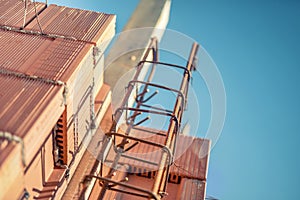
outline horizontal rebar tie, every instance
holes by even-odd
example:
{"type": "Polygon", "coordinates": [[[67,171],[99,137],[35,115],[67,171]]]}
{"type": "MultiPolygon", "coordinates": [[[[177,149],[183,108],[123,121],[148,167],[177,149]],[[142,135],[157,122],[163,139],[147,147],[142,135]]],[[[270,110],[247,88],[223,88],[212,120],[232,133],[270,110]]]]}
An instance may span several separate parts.
{"type": "Polygon", "coordinates": [[[26,30],[13,27],[0,25],[0,29],[4,30],[5,31],[10,31],[18,33],[26,34],[30,35],[39,36],[51,39],[55,39],[59,38],[69,40],[83,42],[87,44],[90,44],[96,46],[96,43],[92,41],[89,41],[80,39],[70,36],[61,35],[45,33],[39,32],[41,31],[26,30]]]}
{"type": "Polygon", "coordinates": [[[7,31],[11,31],[19,33],[27,34],[32,35],[43,36],[45,37],[54,39],[59,38],[72,40],[76,41],[79,40],[74,37],[60,35],[54,34],[46,34],[39,31],[27,30],[17,28],[8,26],[2,26],[4,25],[0,26],[0,29],[7,31]]]}

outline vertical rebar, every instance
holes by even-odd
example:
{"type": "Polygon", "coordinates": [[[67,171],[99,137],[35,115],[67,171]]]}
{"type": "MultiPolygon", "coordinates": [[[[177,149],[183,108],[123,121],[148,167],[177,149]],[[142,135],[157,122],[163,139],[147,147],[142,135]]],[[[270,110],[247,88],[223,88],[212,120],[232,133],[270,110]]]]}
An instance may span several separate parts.
{"type": "MultiPolygon", "coordinates": [[[[164,189],[166,189],[164,184],[167,180],[168,176],[168,167],[166,168],[167,161],[168,157],[166,153],[164,152],[163,151],[161,162],[153,185],[152,192],[156,194],[160,194],[160,192],[165,192],[164,189]]],[[[168,129],[166,143],[165,141],[165,145],[173,151],[175,148],[175,143],[177,135],[178,130],[175,130],[176,127],[174,121],[171,121],[168,129]]],[[[181,108],[181,101],[184,100],[178,96],[180,95],[177,95],[177,99],[174,108],[173,113],[178,119],[180,125],[182,115],[184,108],[181,108]]],[[[193,62],[194,58],[197,53],[199,46],[197,43],[194,43],[191,50],[188,62],[186,67],[188,71],[191,71],[193,66],[193,62]]],[[[186,88],[189,83],[188,76],[187,72],[186,74],[185,72],[181,83],[180,90],[183,94],[186,89],[186,88]]]]}
{"type": "MultiPolygon", "coordinates": [[[[152,50],[153,54],[153,59],[157,61],[158,57],[157,52],[158,54],[158,43],[157,38],[152,38],[149,46],[147,50],[142,59],[142,60],[146,60],[151,50],[152,50]]],[[[116,168],[119,160],[124,149],[124,145],[121,145],[118,150],[117,154],[111,167],[108,173],[108,176],[116,171],[116,168]]],[[[125,96],[121,105],[122,105],[123,108],[127,104],[135,86],[130,84],[127,89],[127,92],[125,96]]],[[[114,116],[114,121],[111,130],[116,128],[116,126],[118,122],[121,118],[122,116],[122,112],[117,112],[114,116]]],[[[138,80],[140,74],[143,67],[144,63],[140,63],[140,65],[138,65],[137,70],[133,79],[134,80],[138,80]]],[[[134,124],[135,118],[137,117],[132,117],[129,122],[125,134],[128,135],[134,124]]],[[[100,193],[98,199],[103,199],[104,196],[107,188],[108,187],[108,183],[104,183],[103,188],[100,193]]],[[[147,81],[151,81],[153,77],[155,70],[155,65],[153,65],[150,74],[147,81]]],[[[123,137],[121,144],[125,144],[127,139],[123,137]]],[[[141,106],[141,102],[138,102],[136,107],[138,108],[141,106]]],[[[133,114],[133,116],[137,116],[138,112],[136,110],[133,114]]],[[[144,94],[146,94],[147,87],[144,87],[144,94]]],[[[140,99],[143,100],[144,96],[143,94],[140,99]]]]}

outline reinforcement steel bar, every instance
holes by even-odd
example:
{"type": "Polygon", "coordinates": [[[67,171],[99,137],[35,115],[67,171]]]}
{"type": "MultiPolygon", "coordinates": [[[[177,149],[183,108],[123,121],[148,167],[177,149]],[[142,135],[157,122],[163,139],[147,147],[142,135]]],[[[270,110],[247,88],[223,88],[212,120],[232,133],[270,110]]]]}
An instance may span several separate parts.
{"type": "Polygon", "coordinates": [[[167,153],[170,160],[169,165],[172,164],[173,156],[171,150],[166,146],[160,144],[145,140],[130,136],[126,136],[122,134],[116,133],[107,133],[107,135],[112,135],[122,137],[126,139],[130,139],[131,140],[136,141],[150,145],[154,146],[159,147],[165,151],[167,153]]]}
{"type": "MultiPolygon", "coordinates": [[[[163,153],[159,169],[155,178],[155,181],[152,190],[153,193],[158,194],[164,194],[166,189],[166,184],[168,175],[167,169],[163,167],[166,166],[167,161],[168,157],[166,153],[163,153]]],[[[176,132],[176,124],[172,121],[171,121],[168,129],[168,133],[165,145],[171,149],[172,150],[176,149],[175,148],[176,138],[177,137],[176,132]]],[[[194,43],[188,60],[186,69],[189,71],[193,70],[193,62],[198,50],[199,46],[197,43],[194,43]]],[[[177,97],[177,99],[174,108],[174,112],[173,114],[179,118],[180,123],[181,119],[183,112],[183,107],[182,109],[181,104],[182,98],[177,97]]],[[[186,89],[187,88],[189,83],[188,79],[188,75],[189,74],[185,73],[181,83],[180,90],[184,94],[186,89]]]]}
{"type": "MultiPolygon", "coordinates": [[[[191,78],[191,72],[194,68],[194,62],[199,46],[196,42],[193,44],[186,67],[160,62],[158,62],[158,55],[157,40],[153,38],[141,62],[138,63],[137,69],[132,81],[129,82],[125,96],[119,108],[115,112],[113,118],[113,124],[110,130],[105,137],[112,138],[114,142],[117,136],[123,138],[120,144],[116,146],[115,142],[113,144],[117,154],[114,158],[111,166],[107,175],[107,177],[112,177],[112,175],[117,169],[118,163],[120,159],[126,151],[125,146],[126,142],[128,139],[159,147],[163,150],[160,162],[158,165],[158,170],[152,187],[152,191],[147,190],[146,194],[155,194],[149,196],[136,193],[132,193],[132,195],[136,195],[142,197],[154,199],[161,199],[166,194],[166,190],[170,166],[173,162],[173,158],[176,146],[176,142],[180,127],[182,116],[185,108],[190,78],[191,78]],[[129,136],[131,131],[139,122],[136,125],[135,118],[142,113],[150,113],[170,117],[170,122],[165,137],[163,144],[158,144],[142,139],[129,136]],[[147,93],[148,86],[157,87],[161,89],[168,90],[177,93],[175,106],[173,110],[161,112],[154,109],[142,109],[139,107],[143,106],[145,94],[147,93]],[[180,89],[178,90],[152,83],[151,83],[155,70],[157,64],[182,69],[184,70],[181,82],[180,89]],[[132,96],[133,91],[137,84],[143,84],[144,86],[142,92],[137,96],[138,98],[134,107],[128,107],[128,102],[132,96]],[[127,128],[124,134],[116,133],[117,125],[123,116],[125,110],[126,113],[127,128]],[[150,72],[146,81],[140,81],[138,80],[145,63],[152,63],[152,67],[150,72]],[[151,51],[153,52],[153,61],[146,61],[151,51]],[[134,112],[129,118],[127,115],[128,110],[134,112]]],[[[103,182],[102,189],[98,197],[99,199],[103,199],[107,190],[111,189],[108,183],[113,183],[120,186],[124,185],[118,181],[114,181],[109,178],[97,177],[90,175],[90,177],[101,179],[103,182]]],[[[107,141],[100,153],[100,162],[104,161],[104,156],[105,148],[110,145],[107,139],[107,141]]],[[[142,191],[137,186],[130,186],[133,190],[142,191]]],[[[112,189],[117,192],[121,192],[123,191],[118,189],[112,189]]],[[[97,160],[95,166],[98,166],[97,160]]],[[[122,192],[127,193],[129,191],[124,191],[122,192]]]]}
{"type": "MultiPolygon", "coordinates": [[[[106,152],[107,148],[111,145],[110,140],[107,139],[107,136],[104,136],[103,141],[103,147],[99,153],[90,173],[92,175],[96,173],[99,166],[100,164],[102,167],[106,154],[106,152]]],[[[157,38],[152,38],[143,56],[142,60],[146,60],[148,56],[149,56],[152,51],[153,54],[153,60],[157,62],[158,56],[158,48],[157,50],[158,43],[157,38]]],[[[129,86],[126,93],[124,98],[121,104],[123,107],[126,106],[129,99],[130,98],[134,88],[134,86],[129,86]]],[[[114,116],[113,119],[113,123],[110,130],[112,132],[114,132],[118,123],[122,116],[122,113],[117,112],[114,116]]],[[[136,72],[133,78],[133,80],[138,80],[142,71],[144,63],[139,63],[136,69],[136,72]]],[[[108,184],[106,183],[105,182],[100,193],[98,196],[98,199],[102,199],[105,194],[108,184]]],[[[120,158],[120,155],[118,154],[115,159],[113,163],[113,166],[117,166],[117,162],[120,158]]],[[[84,199],[85,193],[87,191],[87,187],[85,187],[82,192],[80,198],[80,199],[84,199]]],[[[153,66],[151,71],[150,78],[152,77],[155,69],[155,66],[153,66]]],[[[130,120],[132,124],[131,126],[133,125],[135,118],[136,117],[132,117],[130,120]]],[[[112,167],[109,173],[110,174],[114,172],[115,171],[114,167],[113,167],[112,167]]],[[[135,112],[133,116],[137,116],[139,112],[135,112]]]]}
{"type": "MultiPolygon", "coordinates": [[[[152,38],[148,48],[145,54],[144,55],[143,60],[146,60],[152,50],[153,56],[153,60],[157,62],[158,56],[158,43],[157,38],[152,38]]],[[[136,86],[132,85],[128,85],[127,91],[121,105],[123,106],[121,107],[126,107],[131,96],[134,88],[136,86]]],[[[113,124],[111,128],[110,132],[115,132],[117,124],[121,118],[123,114],[123,112],[118,112],[119,108],[115,113],[113,117],[113,124]]],[[[118,152],[112,165],[108,173],[108,177],[109,176],[115,172],[118,162],[121,157],[122,152],[118,152]]],[[[144,63],[140,63],[137,67],[136,73],[135,74],[133,80],[138,80],[140,75],[143,68],[144,63]]],[[[135,119],[137,117],[132,117],[129,122],[128,127],[125,133],[128,136],[131,130],[134,125],[135,119]]],[[[104,196],[108,186],[108,183],[105,182],[99,196],[99,199],[102,199],[104,196]]],[[[153,76],[154,76],[155,70],[155,65],[153,65],[147,81],[151,81],[153,76]]],[[[127,139],[124,137],[122,141],[120,146],[123,150],[127,139]]],[[[136,110],[133,115],[133,116],[137,116],[140,111],[136,110]]],[[[142,103],[138,101],[136,108],[140,107],[142,103]]],[[[147,87],[144,87],[143,93],[145,94],[147,90],[147,87]]],[[[144,97],[142,95],[141,97],[141,101],[142,101],[144,97]]]]}

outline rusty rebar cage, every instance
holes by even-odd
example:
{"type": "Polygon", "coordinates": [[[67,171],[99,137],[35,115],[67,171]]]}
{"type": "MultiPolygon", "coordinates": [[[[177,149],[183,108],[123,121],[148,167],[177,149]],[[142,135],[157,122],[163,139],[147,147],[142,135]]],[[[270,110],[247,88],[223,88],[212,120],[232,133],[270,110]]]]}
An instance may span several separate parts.
{"type": "Polygon", "coordinates": [[[158,42],[156,38],[152,38],[150,43],[144,56],[137,66],[135,74],[132,80],[128,83],[126,92],[120,107],[116,109],[115,113],[113,115],[113,124],[109,132],[105,134],[105,137],[103,147],[98,157],[98,163],[101,167],[100,172],[100,177],[93,174],[86,176],[87,179],[95,178],[101,181],[102,185],[102,189],[99,195],[99,199],[103,199],[107,190],[133,195],[150,199],[162,199],[166,193],[168,179],[170,167],[173,163],[174,155],[176,147],[176,142],[180,128],[182,116],[186,106],[189,84],[192,72],[195,68],[195,63],[194,63],[199,46],[197,43],[193,43],[191,50],[186,66],[181,66],[158,61],[158,42]],[[137,158],[125,155],[127,151],[135,147],[138,143],[142,143],[160,148],[161,148],[162,152],[161,158],[159,163],[154,163],[148,160],[142,159],[138,159],[140,162],[144,162],[149,164],[156,165],[158,169],[152,186],[152,190],[146,190],[137,186],[123,183],[122,181],[117,181],[110,179],[117,170],[117,166],[121,157],[124,156],[128,159],[137,159],[137,158]],[[149,113],[163,116],[169,119],[168,129],[165,134],[157,133],[153,133],[164,137],[164,142],[161,144],[150,141],[146,139],[130,136],[131,130],[145,122],[147,118],[141,120],[136,123],[136,117],[145,113],[149,113]],[[163,85],[158,84],[151,82],[157,65],[165,67],[171,67],[183,70],[180,88],[176,89],[163,85]],[[145,103],[158,93],[154,92],[147,99],[145,95],[149,86],[176,93],[176,100],[173,110],[167,110],[145,104],[145,103]],[[116,155],[109,169],[108,175],[104,177],[102,173],[103,165],[105,158],[105,152],[108,147],[109,149],[111,144],[116,155]],[[152,64],[147,80],[143,81],[138,80],[140,74],[146,62],[152,64]],[[132,107],[128,106],[128,102],[131,98],[137,83],[144,86],[141,93],[136,92],[135,99],[135,103],[132,107]],[[127,127],[125,133],[118,133],[117,130],[118,121],[125,115],[127,127]],[[126,148],[125,147],[129,140],[135,141],[134,144],[126,148]],[[130,190],[122,190],[114,187],[118,185],[130,190]],[[152,51],[152,61],[147,60],[147,59],[152,51]],[[117,138],[121,138],[121,141],[118,145],[116,142],[117,138]]]}

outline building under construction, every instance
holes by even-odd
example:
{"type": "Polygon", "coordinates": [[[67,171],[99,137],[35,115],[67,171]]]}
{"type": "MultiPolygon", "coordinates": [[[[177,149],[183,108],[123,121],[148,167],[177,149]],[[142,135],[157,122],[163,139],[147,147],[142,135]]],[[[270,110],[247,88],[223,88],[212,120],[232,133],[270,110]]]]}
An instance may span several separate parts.
{"type": "MultiPolygon", "coordinates": [[[[205,199],[205,192],[210,144],[209,140],[191,137],[182,133],[181,123],[188,100],[189,83],[193,74],[198,47],[196,43],[191,46],[190,55],[185,65],[181,66],[171,62],[159,60],[159,36],[153,35],[143,36],[144,49],[123,55],[105,71],[105,51],[115,34],[116,15],[89,11],[27,0],[0,0],[0,7],[0,181],[0,199],[171,199],[205,199]],[[156,71],[162,68],[176,69],[181,75],[179,82],[180,87],[176,88],[152,81],[156,71]],[[128,71],[129,67],[135,69],[130,81],[123,84],[125,93],[121,96],[117,107],[111,107],[111,90],[124,71],[128,71]],[[169,92],[176,95],[170,109],[164,109],[156,106],[161,100],[157,91],[169,92]],[[168,124],[161,128],[147,126],[148,115],[163,117],[168,124]],[[134,53],[136,59],[130,59],[134,53]]],[[[141,0],[126,29],[138,27],[151,11],[152,17],[147,25],[166,27],[170,5],[170,0],[150,1],[141,0]]],[[[118,40],[110,50],[125,48],[118,40]]]]}

